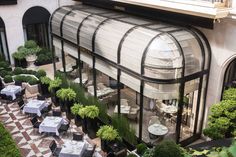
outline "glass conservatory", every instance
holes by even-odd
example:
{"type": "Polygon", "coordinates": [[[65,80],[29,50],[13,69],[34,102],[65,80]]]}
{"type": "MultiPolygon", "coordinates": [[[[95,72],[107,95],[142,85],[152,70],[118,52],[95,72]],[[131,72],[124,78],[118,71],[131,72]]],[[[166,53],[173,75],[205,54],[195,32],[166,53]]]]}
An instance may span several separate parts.
{"type": "Polygon", "coordinates": [[[59,57],[59,62],[54,62],[54,69],[59,70],[66,73],[68,77],[84,86],[90,94],[98,98],[108,106],[108,115],[117,114],[125,115],[136,131],[137,137],[144,142],[154,144],[164,139],[173,139],[184,144],[186,144],[200,137],[203,123],[205,108],[205,101],[210,61],[210,47],[208,42],[201,32],[194,28],[190,27],[187,28],[168,24],[123,13],[84,5],[79,5],[75,6],[68,6],[62,7],[56,10],[51,17],[50,25],[52,42],[54,50],[54,57],[59,57]]]}

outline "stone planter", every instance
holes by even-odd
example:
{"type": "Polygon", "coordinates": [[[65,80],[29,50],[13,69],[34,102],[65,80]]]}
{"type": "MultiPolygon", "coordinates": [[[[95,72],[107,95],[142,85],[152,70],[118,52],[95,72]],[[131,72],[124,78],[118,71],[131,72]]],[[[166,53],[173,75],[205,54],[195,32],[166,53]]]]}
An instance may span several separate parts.
{"type": "Polygon", "coordinates": [[[28,69],[30,69],[34,70],[35,68],[35,64],[34,64],[37,59],[37,56],[35,55],[30,55],[26,57],[26,60],[28,65],[28,69]]]}
{"type": "Polygon", "coordinates": [[[39,92],[38,88],[38,84],[34,85],[27,84],[27,87],[26,87],[28,91],[32,94],[35,94],[39,92]]]}
{"type": "Polygon", "coordinates": [[[4,87],[8,86],[9,85],[14,85],[16,83],[14,81],[9,83],[5,83],[3,79],[2,82],[2,83],[4,87]]]}

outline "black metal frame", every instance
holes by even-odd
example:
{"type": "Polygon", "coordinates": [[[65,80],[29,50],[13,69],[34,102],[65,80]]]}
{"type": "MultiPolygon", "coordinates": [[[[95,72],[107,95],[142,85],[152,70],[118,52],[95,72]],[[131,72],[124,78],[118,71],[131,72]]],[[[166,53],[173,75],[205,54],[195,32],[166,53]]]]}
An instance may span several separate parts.
{"type": "MultiPolygon", "coordinates": [[[[6,54],[7,52],[7,58],[9,63],[11,63],[11,61],[10,57],[8,44],[6,32],[5,26],[3,19],[0,19],[1,22],[2,20],[3,24],[3,27],[2,27],[5,40],[6,46],[6,52],[7,50],[6,54]]],[[[2,46],[2,40],[0,36],[0,42],[2,46]]],[[[3,47],[2,48],[2,52],[4,52],[3,47]]],[[[6,55],[3,56],[6,60],[5,56],[6,55]]]]}
{"type": "MultiPolygon", "coordinates": [[[[80,63],[81,48],[85,49],[87,53],[91,55],[93,59],[93,74],[94,94],[95,98],[97,96],[96,89],[96,70],[95,66],[96,62],[96,59],[100,59],[104,61],[113,67],[117,68],[117,83],[120,84],[120,78],[121,72],[126,73],[134,77],[139,79],[141,81],[140,88],[140,107],[139,130],[139,140],[142,141],[142,132],[143,110],[143,100],[144,84],[145,82],[163,84],[173,84],[180,83],[179,92],[179,103],[177,115],[176,134],[176,141],[185,144],[189,143],[188,140],[180,141],[181,123],[182,119],[184,90],[185,88],[185,82],[196,79],[200,79],[199,87],[198,92],[197,107],[197,111],[195,119],[194,130],[194,136],[190,137],[190,141],[193,139],[199,138],[200,135],[197,131],[197,126],[199,117],[200,99],[201,101],[202,91],[203,77],[206,76],[207,78],[207,85],[208,83],[209,73],[211,58],[211,54],[207,54],[210,56],[208,58],[209,60],[207,69],[205,69],[205,48],[202,43],[203,40],[207,44],[208,53],[211,53],[210,45],[203,34],[198,30],[194,28],[190,27],[188,29],[184,28],[181,28],[173,31],[165,32],[158,30],[160,32],[151,39],[148,44],[143,53],[141,64],[141,74],[135,72],[121,65],[120,64],[120,56],[122,45],[125,39],[129,34],[131,32],[139,27],[148,28],[144,25],[151,25],[156,23],[150,23],[142,25],[135,25],[126,32],[123,36],[119,44],[117,55],[117,62],[114,62],[96,53],[95,52],[95,41],[96,35],[100,27],[104,24],[109,20],[114,19],[118,20],[122,17],[112,18],[107,18],[100,23],[97,27],[93,35],[92,40],[92,51],[80,46],[80,30],[85,20],[94,15],[93,13],[89,13],[89,14],[80,24],[77,31],[77,43],[74,43],[68,40],[63,38],[62,28],[65,17],[70,14],[73,10],[73,8],[65,14],[61,22],[60,29],[60,36],[52,32],[52,23],[51,23],[53,16],[56,11],[52,15],[50,23],[52,42],[54,37],[61,40],[63,63],[64,73],[65,70],[64,42],[78,48],[78,60],[80,63]],[[181,78],[171,79],[166,80],[162,79],[157,79],[151,78],[144,76],[144,64],[147,52],[150,44],[158,37],[163,34],[167,35],[175,44],[178,49],[183,59],[182,64],[181,78]],[[172,34],[173,32],[183,30],[188,32],[195,37],[201,49],[203,63],[200,71],[185,77],[185,61],[183,49],[178,41],[172,34]]],[[[204,93],[204,106],[202,115],[201,122],[200,130],[202,130],[203,118],[205,111],[205,103],[207,86],[204,93]]],[[[118,86],[118,94],[117,98],[118,104],[118,114],[120,114],[120,89],[118,86]]],[[[80,69],[80,84],[82,84],[81,67],[79,63],[80,69]]],[[[56,70],[55,62],[54,64],[54,70],[56,70]]],[[[104,12],[99,15],[105,14],[104,12]]]]}

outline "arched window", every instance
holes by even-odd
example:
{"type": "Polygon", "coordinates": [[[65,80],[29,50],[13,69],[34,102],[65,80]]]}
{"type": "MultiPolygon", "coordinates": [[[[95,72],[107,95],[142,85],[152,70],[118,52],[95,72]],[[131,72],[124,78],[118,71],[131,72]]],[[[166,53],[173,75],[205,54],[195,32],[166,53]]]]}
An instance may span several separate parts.
{"type": "Polygon", "coordinates": [[[31,8],[26,11],[23,17],[23,19],[22,21],[24,30],[25,40],[35,40],[39,46],[43,47],[49,48],[49,39],[48,28],[48,24],[50,16],[50,13],[46,9],[42,7],[37,6],[31,8]]]}
{"type": "Polygon", "coordinates": [[[0,58],[4,58],[3,59],[10,62],[10,58],[9,53],[8,46],[6,38],[5,26],[4,22],[0,16],[0,58]]]}
{"type": "Polygon", "coordinates": [[[224,91],[225,90],[229,88],[234,87],[235,89],[236,85],[236,58],[234,58],[230,63],[226,69],[224,77],[224,81],[222,91],[222,95],[224,91]]]}

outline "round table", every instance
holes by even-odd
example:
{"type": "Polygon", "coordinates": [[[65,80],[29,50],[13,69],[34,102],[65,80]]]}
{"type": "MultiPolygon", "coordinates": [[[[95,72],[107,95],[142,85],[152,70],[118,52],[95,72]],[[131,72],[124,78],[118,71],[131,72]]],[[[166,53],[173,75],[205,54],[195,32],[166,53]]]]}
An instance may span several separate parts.
{"type": "Polygon", "coordinates": [[[151,124],[148,128],[148,132],[149,132],[151,136],[149,137],[152,138],[153,137],[153,139],[159,137],[157,136],[162,136],[167,134],[168,132],[168,128],[165,126],[161,124],[153,124],[152,126],[151,124]],[[153,134],[154,136],[152,136],[153,134]]]}
{"type": "Polygon", "coordinates": [[[163,108],[163,110],[164,112],[169,114],[173,114],[177,113],[177,109],[178,110],[176,106],[175,106],[169,105],[171,106],[167,106],[163,108]]]}

